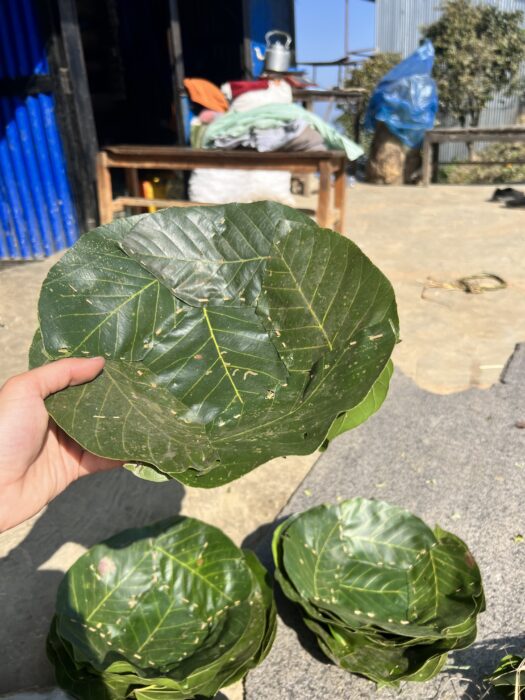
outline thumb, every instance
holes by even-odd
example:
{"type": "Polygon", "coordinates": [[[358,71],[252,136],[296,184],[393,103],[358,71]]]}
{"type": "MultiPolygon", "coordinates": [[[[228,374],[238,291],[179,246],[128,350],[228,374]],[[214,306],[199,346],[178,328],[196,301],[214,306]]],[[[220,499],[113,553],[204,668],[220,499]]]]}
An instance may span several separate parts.
{"type": "Polygon", "coordinates": [[[67,387],[85,383],[91,381],[102,371],[105,361],[103,357],[96,357],[92,358],[67,358],[55,361],[19,375],[11,379],[8,383],[10,390],[14,393],[20,392],[26,396],[30,394],[36,394],[43,399],[50,395],[67,387]]]}

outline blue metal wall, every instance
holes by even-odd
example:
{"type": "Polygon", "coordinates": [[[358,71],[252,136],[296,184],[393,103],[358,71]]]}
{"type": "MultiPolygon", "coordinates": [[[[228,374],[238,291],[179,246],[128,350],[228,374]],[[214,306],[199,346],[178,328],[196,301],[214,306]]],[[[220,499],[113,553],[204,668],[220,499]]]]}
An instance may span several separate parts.
{"type": "MultiPolygon", "coordinates": [[[[66,171],[64,154],[56,119],[54,97],[47,92],[33,95],[14,97],[0,96],[0,259],[32,259],[46,256],[74,243],[78,236],[78,224],[66,171]]],[[[44,41],[38,30],[34,4],[39,0],[0,0],[0,79],[18,79],[49,75],[44,41]]]]}

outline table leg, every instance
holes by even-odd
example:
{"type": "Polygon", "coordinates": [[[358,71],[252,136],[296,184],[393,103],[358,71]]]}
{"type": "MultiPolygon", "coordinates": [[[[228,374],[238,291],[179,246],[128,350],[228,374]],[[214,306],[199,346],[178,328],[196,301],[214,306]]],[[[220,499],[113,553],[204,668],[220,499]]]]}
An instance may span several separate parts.
{"type": "Polygon", "coordinates": [[[422,151],[422,181],[424,186],[428,187],[430,183],[432,167],[432,153],[431,146],[430,142],[427,136],[424,140],[422,151]]]}
{"type": "Polygon", "coordinates": [[[107,154],[102,151],[97,154],[96,164],[97,180],[97,187],[99,210],[99,214],[100,224],[110,223],[113,218],[113,198],[111,176],[110,170],[107,166],[107,154]]]}
{"type": "Polygon", "coordinates": [[[138,176],[138,172],[136,168],[130,168],[125,170],[125,174],[126,186],[128,190],[130,196],[138,197],[142,196],[139,179],[138,176]]]}
{"type": "Polygon", "coordinates": [[[431,182],[437,183],[438,181],[439,168],[440,152],[440,143],[433,143],[432,147],[431,166],[432,164],[431,173],[431,182]]]}
{"type": "Polygon", "coordinates": [[[307,197],[312,195],[312,180],[313,176],[312,173],[306,173],[301,176],[304,186],[303,195],[307,197]]]}
{"type": "Polygon", "coordinates": [[[329,227],[329,221],[330,200],[331,188],[331,164],[327,161],[322,161],[319,166],[320,178],[318,201],[317,211],[316,216],[318,225],[322,227],[329,227]]]}
{"type": "Polygon", "coordinates": [[[335,222],[334,229],[340,233],[344,233],[346,206],[346,160],[343,160],[338,170],[336,170],[335,177],[334,205],[336,210],[338,210],[339,219],[335,222]]]}
{"type": "MultiPolygon", "coordinates": [[[[138,175],[138,168],[126,168],[125,171],[125,177],[126,187],[130,196],[133,197],[142,197],[143,194],[140,181],[138,175]]],[[[148,207],[137,208],[137,213],[144,213],[148,212],[148,207]]]]}

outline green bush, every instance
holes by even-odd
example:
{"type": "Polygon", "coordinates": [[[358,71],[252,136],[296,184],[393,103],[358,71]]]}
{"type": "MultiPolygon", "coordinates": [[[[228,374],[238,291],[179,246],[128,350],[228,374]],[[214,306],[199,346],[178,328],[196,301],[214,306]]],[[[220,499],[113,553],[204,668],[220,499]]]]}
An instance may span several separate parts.
{"type": "Polygon", "coordinates": [[[514,144],[494,144],[476,153],[476,157],[480,160],[510,161],[502,165],[459,165],[453,164],[441,166],[438,172],[438,182],[452,184],[492,184],[525,182],[525,164],[513,164],[512,161],[519,160],[525,160],[525,144],[521,143],[514,144]]]}
{"type": "MultiPolygon", "coordinates": [[[[401,54],[384,52],[373,55],[354,68],[350,76],[345,82],[344,88],[358,88],[366,90],[361,110],[360,121],[360,143],[368,155],[373,137],[371,133],[365,131],[363,122],[370,96],[378,83],[392,68],[400,62],[402,58],[401,54]]],[[[354,115],[345,111],[337,120],[347,135],[352,139],[356,139],[354,115]]]]}

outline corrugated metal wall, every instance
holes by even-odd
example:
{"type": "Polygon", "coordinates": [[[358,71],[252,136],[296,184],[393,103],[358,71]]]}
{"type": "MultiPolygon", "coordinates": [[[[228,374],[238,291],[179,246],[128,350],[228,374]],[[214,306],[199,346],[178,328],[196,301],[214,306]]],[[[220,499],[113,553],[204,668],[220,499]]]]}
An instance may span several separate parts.
{"type": "MultiPolygon", "coordinates": [[[[420,29],[436,20],[440,14],[441,0],[376,0],[376,46],[380,51],[401,53],[405,57],[418,47],[421,36],[420,29]]],[[[503,126],[515,123],[519,113],[520,105],[518,96],[510,97],[497,93],[489,105],[483,110],[480,120],[480,125],[489,126],[503,126]]],[[[461,144],[449,144],[440,148],[440,159],[444,161],[455,158],[462,159],[467,157],[466,145],[461,144]]],[[[505,11],[522,10],[525,14],[525,0],[473,0],[481,4],[492,4],[505,11]]]]}
{"type": "Polygon", "coordinates": [[[44,76],[49,74],[44,41],[39,33],[33,3],[39,0],[0,0],[0,78],[6,86],[19,79],[21,96],[0,96],[0,259],[31,259],[46,256],[73,243],[78,236],[78,224],[66,172],[64,154],[56,120],[54,98],[49,92],[23,96],[23,84],[32,76],[44,76]]]}
{"type": "Polygon", "coordinates": [[[421,27],[432,22],[440,16],[439,8],[440,0],[376,0],[376,48],[383,52],[399,52],[405,57],[414,51],[419,45],[421,27]]]}

